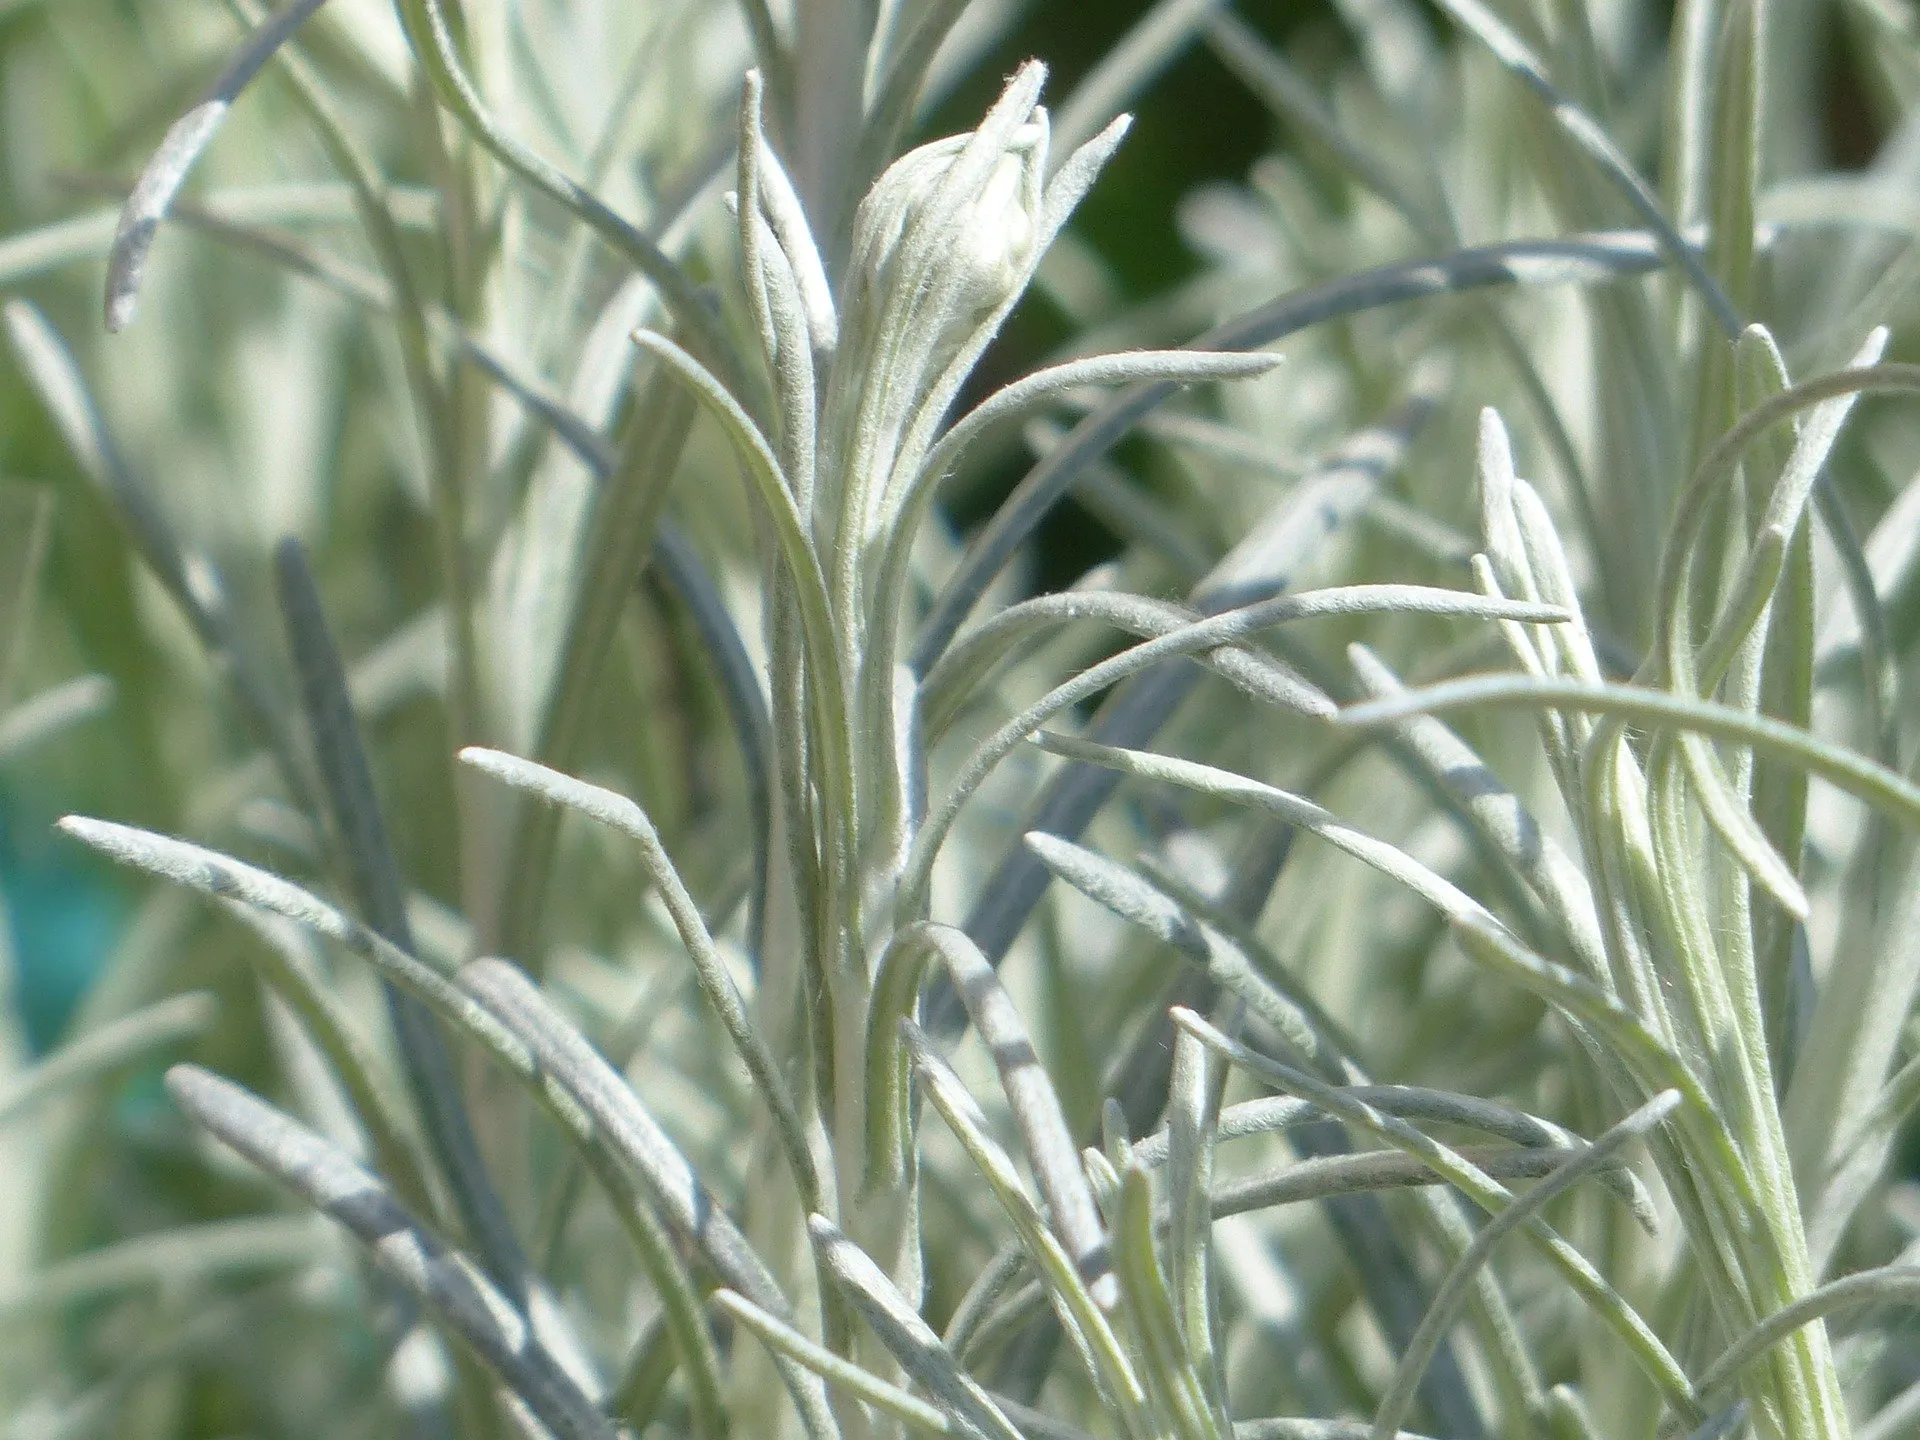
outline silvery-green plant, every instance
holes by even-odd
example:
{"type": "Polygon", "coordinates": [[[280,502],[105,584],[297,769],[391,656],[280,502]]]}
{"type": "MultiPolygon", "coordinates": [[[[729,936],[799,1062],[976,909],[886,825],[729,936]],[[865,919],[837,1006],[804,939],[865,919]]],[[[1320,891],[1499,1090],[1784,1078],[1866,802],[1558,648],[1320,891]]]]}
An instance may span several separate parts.
{"type": "MultiPolygon", "coordinates": [[[[1895,138],[1866,179],[1816,173],[1814,3],[1689,0],[1664,39],[1642,6],[1442,0],[1447,40],[1396,0],[1340,0],[1280,49],[1226,5],[1162,0],[1049,115],[1037,63],[1018,68],[972,130],[913,145],[918,119],[1018,7],[962,3],[613,6],[294,3],[273,17],[233,0],[248,38],[192,80],[123,206],[0,241],[0,283],[106,259],[105,404],[45,309],[9,303],[18,368],[119,523],[143,578],[100,601],[61,596],[74,636],[140,634],[154,659],[110,667],[137,770],[131,824],[69,818],[67,835],[162,879],[63,1046],[0,1089],[11,1184],[0,1395],[19,1434],[326,1432],[1081,1436],[1896,1435],[1913,1422],[1912,1341],[1884,1316],[1917,1295],[1911,1192],[1890,1168],[1918,1087],[1905,1033],[1920,952],[1910,779],[1914,445],[1884,393],[1920,389],[1898,355],[1911,272],[1910,148],[1895,138]],[[1119,303],[1093,233],[1069,225],[1167,60],[1196,41],[1275,113],[1289,146],[1182,210],[1202,271],[1153,305],[1119,303]],[[1068,495],[1113,531],[1120,554],[1054,594],[1008,574],[1068,495]],[[1068,317],[1073,339],[1021,380],[975,389],[983,358],[1028,296],[1068,317]],[[948,530],[941,497],[1024,442],[1034,464],[972,535],[948,530]],[[299,184],[218,177],[232,123],[300,148],[299,184]],[[264,302],[189,254],[185,228],[298,284],[264,302]],[[191,1048],[160,1098],[99,1082],[191,1048]],[[1108,461],[1128,436],[1147,441],[1149,485],[1108,461]]],[[[110,692],[89,677],[46,689],[0,722],[0,757],[83,744],[110,692]]],[[[1836,9],[1889,113],[1906,114],[1916,42],[1897,11],[1836,9]]],[[[30,597],[45,560],[45,500],[9,492],[24,522],[7,583],[30,597]]],[[[23,5],[102,78],[121,62],[60,9],[23,5]]],[[[15,616],[0,683],[29,667],[15,616]]]]}

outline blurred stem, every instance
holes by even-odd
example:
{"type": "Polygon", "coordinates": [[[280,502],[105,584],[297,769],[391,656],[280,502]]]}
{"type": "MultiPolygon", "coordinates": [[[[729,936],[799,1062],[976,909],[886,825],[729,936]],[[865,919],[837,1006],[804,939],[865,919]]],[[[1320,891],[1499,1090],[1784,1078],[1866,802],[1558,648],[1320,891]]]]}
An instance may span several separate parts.
{"type": "MultiPolygon", "coordinates": [[[[449,738],[447,761],[451,769],[460,834],[450,851],[465,912],[476,922],[476,935],[485,935],[500,892],[497,850],[485,841],[501,828],[488,809],[497,800],[475,785],[454,757],[466,745],[487,743],[494,731],[481,681],[474,577],[466,502],[467,477],[486,478],[489,446],[489,390],[480,374],[456,361],[450,368],[447,387],[447,458],[433,499],[436,536],[446,588],[452,667],[447,701],[449,738]]],[[[497,267],[501,187],[495,187],[491,216],[483,199],[489,193],[478,146],[462,132],[450,143],[449,128],[424,63],[415,76],[413,99],[423,116],[421,128],[440,204],[445,255],[443,302],[469,334],[486,334],[492,275],[497,267]]],[[[472,74],[475,38],[462,4],[447,4],[448,27],[472,74]]],[[[527,1193],[524,1165],[508,1168],[506,1183],[519,1199],[527,1193]]],[[[489,1134],[489,1150],[500,1160],[501,1133],[489,1134]]]]}
{"type": "MultiPolygon", "coordinates": [[[[650,549],[680,455],[692,425],[696,403],[669,375],[657,370],[646,376],[631,409],[619,465],[603,484],[587,527],[587,548],[559,671],[559,678],[536,758],[548,767],[570,773],[578,764],[593,698],[625,604],[650,549]]],[[[539,974],[543,966],[537,943],[541,910],[553,859],[561,812],[556,807],[523,803],[517,804],[491,946],[539,974]]]]}
{"type": "MultiPolygon", "coordinates": [[[[494,389],[488,377],[459,357],[450,362],[447,387],[451,452],[434,503],[444,573],[450,642],[448,763],[459,833],[446,847],[466,916],[479,923],[470,933],[482,936],[501,892],[500,869],[517,807],[476,783],[455,758],[466,745],[487,743],[499,732],[501,697],[483,678],[478,608],[482,601],[468,501],[475,498],[483,508],[489,488],[494,389]]],[[[437,113],[431,131],[449,245],[446,304],[470,335],[490,334],[501,269],[502,212],[508,201],[506,189],[471,135],[447,131],[437,113]]],[[[472,1095],[477,1135],[511,1216],[524,1227],[537,1211],[539,1188],[533,1160],[533,1105],[500,1071],[470,1052],[464,1086],[472,1095]]],[[[483,64],[476,27],[456,18],[470,68],[483,86],[497,79],[500,67],[483,64]]]]}
{"type": "Polygon", "coordinates": [[[876,0],[797,0],[796,42],[794,49],[794,124],[790,142],[795,182],[815,233],[820,239],[829,277],[836,278],[850,220],[851,163],[860,149],[865,60],[878,21],[876,0]]]}
{"type": "MultiPolygon", "coordinates": [[[[485,466],[485,412],[458,366],[447,377],[439,452],[431,466],[432,508],[451,628],[452,672],[448,703],[454,751],[465,744],[483,743],[483,705],[479,688],[472,577],[466,537],[464,481],[474,463],[485,466]]],[[[447,264],[444,291],[448,307],[471,333],[485,333],[477,305],[487,261],[481,250],[479,217],[475,214],[472,161],[449,150],[433,93],[423,78],[416,82],[414,101],[422,113],[421,128],[439,195],[447,264]]]]}

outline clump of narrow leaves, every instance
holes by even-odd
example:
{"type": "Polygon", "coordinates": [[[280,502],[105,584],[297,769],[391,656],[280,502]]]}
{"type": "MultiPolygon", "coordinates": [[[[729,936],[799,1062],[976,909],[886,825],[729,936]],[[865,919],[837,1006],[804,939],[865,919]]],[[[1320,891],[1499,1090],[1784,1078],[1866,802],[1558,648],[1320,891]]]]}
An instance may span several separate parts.
{"type": "MultiPolygon", "coordinates": [[[[1862,178],[1825,170],[1807,110],[1817,7],[1692,0],[1665,22],[1640,5],[1531,4],[1334,2],[1274,40],[1233,7],[1162,0],[1049,112],[1042,64],[1022,64],[962,134],[914,139],[1015,6],[477,4],[234,4],[245,35],[182,107],[117,205],[0,241],[0,286],[104,259],[106,321],[143,364],[98,401],[48,294],[6,305],[13,356],[138,580],[56,608],[68,651],[119,636],[114,674],[53,682],[0,717],[0,758],[126,748],[125,822],[69,816],[59,830],[153,886],[62,1045],[0,1080],[0,1137],[18,1181],[0,1277],[0,1389],[14,1432],[1097,1437],[1895,1436],[1920,1412],[1910,1334],[1920,1227],[1899,1144],[1920,1087],[1907,1024],[1920,972],[1920,789],[1909,776],[1916,516],[1907,334],[1913,162],[1896,139],[1862,178]],[[1270,111],[1282,143],[1241,185],[1197,188],[1178,217],[1199,271],[1147,304],[1125,302],[1081,209],[1169,61],[1191,47],[1270,111]],[[205,476],[208,395],[276,435],[230,512],[205,476]],[[181,355],[163,364],[211,253],[272,277],[181,355]],[[1113,541],[1113,558],[1052,589],[1026,563],[1064,505],[1113,541]],[[228,124],[287,138],[324,181],[218,181],[228,124]],[[1004,378],[1020,307],[1064,320],[1068,342],[1004,378]],[[245,363],[284,305],[313,381],[245,363]],[[982,524],[961,533],[949,502],[1005,476],[982,524]]],[[[1860,4],[1839,12],[1875,105],[1905,125],[1920,48],[1899,15],[1860,4]]],[[[22,489],[0,689],[29,672],[53,507],[22,489]]]]}

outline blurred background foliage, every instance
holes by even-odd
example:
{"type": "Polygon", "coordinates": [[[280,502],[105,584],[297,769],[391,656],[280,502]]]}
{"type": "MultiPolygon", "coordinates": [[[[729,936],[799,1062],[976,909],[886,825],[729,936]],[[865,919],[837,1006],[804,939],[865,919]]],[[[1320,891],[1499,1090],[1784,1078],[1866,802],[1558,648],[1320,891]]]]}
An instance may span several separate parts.
{"type": "MultiPolygon", "coordinates": [[[[391,404],[397,364],[350,306],[229,245],[187,234],[172,237],[137,332],[108,338],[97,325],[100,262],[47,265],[29,251],[6,290],[34,301],[79,352],[132,466],[160,488],[183,527],[212,544],[224,574],[259,604],[266,546],[282,532],[322,541],[334,625],[350,652],[363,650],[436,595],[427,517],[405,488],[408,415],[391,404]]],[[[20,968],[16,992],[32,1050],[45,1050],[106,955],[128,907],[123,876],[48,831],[56,815],[75,810],[172,830],[191,812],[179,782],[244,735],[214,676],[196,669],[192,637],[173,631],[165,665],[151,648],[166,605],[149,592],[117,519],[13,364],[0,363],[0,468],[17,514],[53,502],[41,595],[13,698],[81,672],[109,676],[119,701],[83,727],[36,749],[6,777],[0,868],[20,968]]],[[[174,118],[218,72],[236,30],[218,5],[19,1],[0,8],[0,235],[24,235],[61,219],[98,218],[174,118]]],[[[1177,234],[1179,202],[1199,184],[1238,182],[1256,157],[1288,138],[1257,100],[1196,45],[1159,76],[1121,155],[1073,224],[1077,243],[1098,259],[1106,306],[1145,299],[1196,273],[1205,260],[1177,234]]],[[[1063,95],[1151,8],[1132,0],[1088,6],[1010,5],[976,65],[918,127],[930,136],[968,127],[1021,58],[1047,58],[1063,95]]],[[[635,183],[668,192],[706,153],[671,153],[676,137],[712,137],[725,116],[726,56],[745,54],[730,8],[668,5],[632,55],[634,73],[648,77],[647,47],[680,43],[705,56],[707,127],[635,124],[669,151],[632,156],[635,183]]],[[[287,184],[325,174],[325,163],[285,88],[269,79],[241,104],[198,183],[208,187],[287,184]]],[[[347,99],[377,115],[403,59],[396,30],[383,54],[366,55],[339,32],[383,29],[374,5],[337,0],[350,19],[320,22],[306,41],[347,99]]],[[[1075,334],[1075,319],[1042,295],[1028,300],[973,380],[971,399],[1027,371],[1075,334]]],[[[449,796],[428,791],[393,816],[410,873],[428,893],[452,900],[449,796]]],[[[1068,580],[1121,546],[1096,517],[1069,499],[1044,528],[1034,560],[1042,584],[1068,580]]],[[[398,705],[381,723],[381,761],[417,783],[441,771],[427,760],[446,740],[432,705],[398,705]]],[[[1329,6],[1270,0],[1237,8],[1265,36],[1333,54],[1348,46],[1329,6]]],[[[1019,477],[1018,455],[1006,454],[955,498],[956,523],[979,520],[1019,477]]],[[[673,107],[681,87],[642,78],[643,105],[673,107]]],[[[415,159],[389,172],[396,181],[428,182],[415,159]]],[[[30,556],[22,550],[0,584],[18,583],[30,556]]]]}
{"type": "MultiPolygon", "coordinates": [[[[212,545],[224,574],[257,604],[267,543],[283,532],[321,541],[334,623],[351,652],[365,649],[434,597],[427,515],[406,493],[407,416],[392,405],[396,363],[350,306],[231,246],[185,234],[171,240],[138,331],[110,339],[97,326],[99,264],[31,265],[7,290],[32,299],[80,351],[131,465],[161,487],[183,526],[212,545]]],[[[125,912],[120,879],[46,830],[52,816],[77,809],[168,830],[190,812],[179,783],[240,737],[214,676],[195,670],[191,637],[172,631],[165,665],[151,648],[165,608],[140,576],[117,521],[14,366],[0,365],[0,466],[13,518],[53,501],[42,594],[12,696],[82,672],[109,676],[120,700],[83,728],[39,748],[7,775],[0,866],[22,969],[19,998],[34,1050],[51,1041],[125,912]]],[[[224,61],[235,28],[218,5],[16,0],[0,8],[0,235],[25,234],[60,218],[95,216],[224,61]]],[[[1186,47],[1143,96],[1127,143],[1071,227],[1079,301],[1110,311],[1169,294],[1219,258],[1181,232],[1183,205],[1199,211],[1214,187],[1239,185],[1262,156],[1286,157],[1336,212],[1360,202],[1204,43],[1186,47]]],[[[1774,171],[1858,168],[1876,154],[1900,116],[1899,83],[1860,58],[1867,5],[1808,4],[1774,32],[1778,46],[1809,44],[1817,60],[1779,70],[1809,90],[1797,125],[1771,127],[1774,171]]],[[[1006,4],[976,63],[921,123],[927,135],[965,129],[1020,58],[1044,57],[1063,95],[1151,8],[1144,0],[1105,0],[1095,5],[1006,4]]],[[[705,108],[708,126],[633,123],[655,149],[631,157],[632,183],[665,194],[707,155],[673,145],[717,133],[741,33],[727,6],[663,6],[632,57],[642,78],[649,46],[685,45],[702,58],[704,96],[643,77],[641,106],[705,108]]],[[[270,81],[248,96],[207,164],[202,185],[290,184],[325,172],[285,87],[270,81]]],[[[379,115],[403,60],[397,31],[378,55],[340,37],[383,29],[370,0],[336,0],[347,20],[320,21],[307,42],[345,97],[379,115]]],[[[1328,0],[1254,0],[1234,12],[1269,41],[1286,47],[1303,75],[1334,74],[1355,61],[1353,33],[1328,0]]],[[[1038,293],[1024,304],[971,383],[975,399],[1070,343],[1087,318],[1038,293]]],[[[1071,498],[1045,524],[1032,560],[1037,588],[1054,588],[1121,550],[1124,540],[1071,498]]],[[[428,893],[452,901],[449,797],[426,792],[394,815],[410,872],[428,893]]],[[[399,704],[383,719],[378,753],[416,784],[440,771],[425,759],[445,742],[431,704],[399,704]]],[[[1006,454],[954,489],[952,517],[962,527],[987,515],[1021,473],[1018,455],[1006,454]]],[[[387,144],[395,181],[428,182],[403,145],[387,144]]],[[[1670,13],[1625,6],[1650,48],[1670,13]]],[[[30,555],[20,549],[0,586],[17,585],[30,555]]],[[[1434,45],[1454,49],[1438,17],[1427,13],[1434,45]]],[[[578,77],[549,73],[545,83],[561,93],[578,77]]],[[[527,98],[543,117],[558,93],[527,98]]],[[[1122,462],[1149,463],[1137,443],[1122,462]]]]}
{"type": "MultiPolygon", "coordinates": [[[[290,689],[271,593],[270,546],[290,533],[312,551],[333,627],[355,671],[378,780],[425,946],[462,951],[462,808],[452,776],[434,537],[405,384],[389,328],[245,239],[186,222],[162,233],[136,325],[112,338],[100,326],[101,262],[118,196],[171,121],[201,93],[240,31],[213,0],[0,0],[0,290],[35,304],[76,353],[119,459],[217,569],[242,647],[290,689]]],[[[236,956],[258,940],[223,916],[108,873],[47,827],[77,810],[205,840],[274,869],[311,867],[314,837],[273,791],[231,686],[135,554],[119,519],[15,361],[0,358],[0,628],[25,638],[4,668],[5,705],[84,675],[106,677],[112,701],[0,771],[0,887],[9,917],[15,1054],[45,1051],[81,1003],[103,1017],[176,989],[212,991],[223,1021],[193,1042],[195,1059],[266,1090],[287,1064],[276,1021],[236,956]]],[[[1174,343],[1273,294],[1465,242],[1628,224],[1614,196],[1553,182],[1571,162],[1535,104],[1424,7],[1385,7],[1422,30],[1395,53],[1368,54],[1371,0],[1248,0],[1231,8],[1411,190],[1445,186],[1459,235],[1421,234],[1312,135],[1278,117],[1213,44],[1194,43],[1133,102],[1137,126],[972,384],[974,397],[1059,355],[1116,344],[1174,343]],[[1392,94],[1393,66],[1412,53],[1431,60],[1392,94]]],[[[1479,406],[1500,404],[1563,515],[1577,514],[1579,486],[1536,425],[1489,313],[1519,332],[1569,415],[1599,501],[1580,556],[1596,629],[1638,654],[1674,435],[1623,435],[1617,397],[1640,424],[1691,382],[1658,345],[1607,352],[1648,361],[1637,376],[1608,371],[1563,293],[1441,303],[1340,323],[1290,341],[1281,375],[1181,411],[1248,440],[1254,458],[1144,433],[1110,457],[1143,512],[1085,491],[1050,518],[1015,588],[1055,588],[1116,557],[1143,590],[1179,595],[1267,509],[1274,489],[1389,408],[1421,356],[1447,357],[1449,399],[1413,448],[1386,506],[1327,562],[1338,575],[1460,584],[1476,523],[1469,462],[1479,406]]],[[[733,121],[747,38],[733,6],[696,0],[616,5],[522,0],[477,8],[514,131],[586,175],[648,230],[679,227],[699,279],[732,285],[709,177],[733,121]]],[[[31,1332],[68,1367],[150,1407],[120,1434],[283,1433],[386,1360],[353,1316],[369,1301],[293,1269],[294,1306],[271,1286],[232,1290],[218,1316],[163,1285],[137,1318],[89,1313],[31,1332]],[[143,1388],[127,1326],[179,1349],[226,1347],[143,1388]]],[[[510,209],[514,262],[472,306],[460,240],[434,228],[429,193],[445,153],[424,142],[399,35],[380,0],[334,0],[301,41],[394,185],[411,249],[451,309],[478,313],[513,361],[610,414],[621,379],[583,378],[574,361],[625,336],[595,330],[621,283],[615,264],[537,202],[510,209]]],[[[1336,1014],[1365,1012],[1369,1043],[1405,1082],[1556,1098],[1537,1002],[1474,988],[1458,963],[1432,962],[1437,921],[1382,882],[1331,878],[1317,855],[1290,866],[1280,888],[1286,945],[1336,1014]]],[[[628,609],[581,764],[641,798],[703,901],[742,884],[741,792],[720,696],[674,596],[649,580],[628,609]]],[[[1877,165],[1880,196],[1920,176],[1912,46],[1914,14],[1898,0],[1777,3],[1765,172],[1775,213],[1832,205],[1836,177],[1877,165]]],[[[725,1118],[741,1087],[671,1013],[685,979],[644,961],[668,932],[651,910],[636,916],[633,859],[603,834],[568,826],[543,942],[563,961],[553,971],[602,1045],[671,1054],[649,1077],[703,1167],[740,1176],[725,1118]]],[[[0,1276],[169,1225],[252,1213],[265,1187],[230,1167],[209,1186],[203,1152],[146,1077],[75,1113],[102,1122],[5,1137],[36,1152],[0,1276]]],[[[552,596],[532,571],[515,581],[512,539],[577,509],[584,475],[471,376],[476,525],[503,540],[483,648],[495,673],[487,730],[497,744],[525,747],[514,676],[550,649],[552,596]]],[[[1914,359],[1912,213],[1856,231],[1811,227],[1771,247],[1752,310],[1772,323],[1797,371],[1842,362],[1871,316],[1894,324],[1891,358],[1914,359]]],[[[239,103],[189,192],[225,217],[365,266],[347,205],[288,85],[271,71],[239,103]]],[[[1064,98],[1149,9],[1143,2],[979,4],[966,63],[916,129],[932,136],[971,127],[1019,58],[1044,57],[1064,98]]],[[[1472,871],[1423,796],[1380,784],[1382,761],[1342,766],[1327,741],[1269,745],[1211,707],[1167,735],[1269,779],[1328,774],[1325,802],[1472,871]]],[[[1076,925],[1122,954],[1111,927],[1069,898],[1035,927],[1048,1055],[1084,1081],[1072,1118],[1092,1122],[1096,1067],[1150,986],[1140,975],[1061,959],[1057,930],[1076,925]]],[[[1644,172],[1659,173],[1665,6],[1568,2],[1502,10],[1590,16],[1608,72],[1578,77],[1644,172]]],[[[719,444],[703,431],[690,452],[671,511],[737,599],[755,583],[745,512],[719,444]]],[[[1911,415],[1869,407],[1834,461],[1857,530],[1870,535],[1920,461],[1911,415]]],[[[1032,458],[1014,436],[956,476],[947,513],[955,536],[990,513],[1032,458]]],[[[1416,678],[1471,667],[1428,626],[1390,622],[1366,633],[1416,678]]],[[[1011,835],[1032,775],[1014,765],[957,851],[975,863],[1011,835]]],[[[278,1273],[323,1242],[292,1222],[235,1247],[231,1264],[278,1273]]],[[[1202,805],[1173,816],[1142,799],[1102,823],[1126,845],[1217,818],[1202,805]]],[[[591,1214],[565,1276],[613,1329],[621,1301],[583,1259],[612,1223],[591,1214]]],[[[1920,599],[1908,554],[1889,581],[1896,653],[1912,669],[1920,599]]],[[[1518,752],[1530,722],[1495,718],[1474,728],[1484,754],[1518,752]]],[[[936,1257],[936,1306],[953,1303],[973,1252],[936,1257]]],[[[1330,626],[1311,646],[1327,667],[1360,627],[1330,626]]],[[[1840,854],[1852,832],[1844,815],[1815,837],[1840,854]]],[[[1363,1391],[1353,1377],[1320,1375],[1299,1385],[1363,1391]]],[[[340,986],[370,1008],[365,977],[342,972],[340,986]]],[[[1648,323],[1628,298],[1606,323],[1648,323]]],[[[1671,298],[1661,279],[1626,293],[1671,298]]]]}

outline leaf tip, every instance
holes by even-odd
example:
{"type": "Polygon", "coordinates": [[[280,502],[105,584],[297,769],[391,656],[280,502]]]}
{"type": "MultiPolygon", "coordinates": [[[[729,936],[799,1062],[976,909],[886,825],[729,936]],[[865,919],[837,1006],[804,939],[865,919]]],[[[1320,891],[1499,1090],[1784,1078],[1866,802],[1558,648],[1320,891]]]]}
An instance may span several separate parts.
{"type": "Polygon", "coordinates": [[[128,213],[115,237],[108,261],[104,303],[104,324],[109,333],[119,334],[131,324],[137,313],[140,288],[150,250],[158,228],[158,218],[150,216],[137,217],[128,213]]]}
{"type": "Polygon", "coordinates": [[[517,758],[506,753],[486,746],[469,745],[461,748],[457,753],[457,759],[463,764],[490,776],[506,780],[517,758]]]}
{"type": "Polygon", "coordinates": [[[168,1067],[164,1074],[163,1083],[168,1093],[178,1107],[190,1115],[196,1114],[203,1107],[201,1103],[211,1089],[219,1083],[218,1078],[201,1066],[188,1062],[179,1062],[168,1067]]]}
{"type": "Polygon", "coordinates": [[[107,849],[118,828],[111,823],[76,814],[68,814],[58,819],[54,825],[55,829],[95,849],[107,849]]]}

